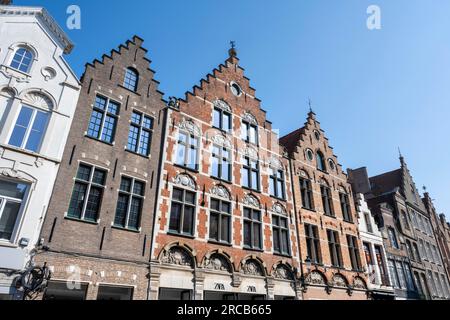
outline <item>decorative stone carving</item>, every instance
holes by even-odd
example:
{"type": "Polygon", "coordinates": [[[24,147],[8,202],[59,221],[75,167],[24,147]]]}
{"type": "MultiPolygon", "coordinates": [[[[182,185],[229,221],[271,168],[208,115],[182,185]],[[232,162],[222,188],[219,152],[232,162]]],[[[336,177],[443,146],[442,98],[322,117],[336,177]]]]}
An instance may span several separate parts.
{"type": "Polygon", "coordinates": [[[231,200],[231,196],[229,192],[224,186],[219,185],[214,187],[213,187],[210,192],[212,195],[229,200],[231,200]]]}
{"type": "Polygon", "coordinates": [[[243,203],[248,206],[251,206],[260,209],[260,203],[258,199],[255,196],[248,194],[244,196],[243,203]]]}
{"type": "Polygon", "coordinates": [[[213,102],[214,107],[218,108],[227,112],[232,113],[231,107],[224,101],[220,99],[218,99],[213,102]]]}
{"type": "Polygon", "coordinates": [[[2,175],[8,177],[17,179],[21,179],[22,177],[18,171],[11,169],[3,169],[1,172],[2,175]]]}
{"type": "Polygon", "coordinates": [[[254,159],[258,159],[258,153],[256,149],[252,147],[248,146],[244,149],[244,156],[254,159]]]}
{"type": "Polygon", "coordinates": [[[218,271],[225,271],[231,273],[232,271],[231,267],[228,261],[223,255],[215,253],[216,254],[213,254],[209,257],[205,258],[205,261],[204,266],[206,269],[218,271]]]}
{"type": "Polygon", "coordinates": [[[57,73],[56,72],[53,68],[49,67],[45,67],[41,69],[41,73],[46,81],[47,81],[51,80],[55,78],[57,73]]]}
{"type": "Polygon", "coordinates": [[[332,279],[332,285],[335,287],[341,287],[346,288],[347,286],[348,288],[346,279],[340,274],[335,274],[332,279]]]}
{"type": "Polygon", "coordinates": [[[256,261],[252,259],[250,259],[245,262],[242,268],[243,273],[248,275],[259,276],[264,276],[264,273],[262,268],[260,264],[256,261]]]}
{"type": "Polygon", "coordinates": [[[278,279],[285,280],[293,280],[293,275],[291,271],[287,266],[283,264],[279,264],[275,269],[273,273],[273,276],[278,279]]]}
{"type": "Polygon", "coordinates": [[[249,112],[245,112],[243,116],[242,117],[243,120],[249,123],[254,125],[258,125],[256,118],[250,113],[249,112]]]}
{"type": "Polygon", "coordinates": [[[170,97],[169,98],[168,106],[175,109],[179,109],[180,104],[178,99],[175,97],[172,96],[170,97]]]}
{"type": "Polygon", "coordinates": [[[169,249],[164,251],[160,259],[162,263],[184,266],[193,267],[193,260],[186,250],[180,247],[172,247],[169,249]]]}
{"type": "Polygon", "coordinates": [[[311,272],[310,272],[305,281],[307,284],[314,285],[326,285],[325,279],[321,273],[317,271],[313,271],[311,272]]]}
{"type": "Polygon", "coordinates": [[[275,169],[282,170],[284,169],[282,164],[280,160],[277,158],[273,156],[272,156],[269,161],[269,165],[273,168],[275,169]]]}
{"type": "Polygon", "coordinates": [[[42,167],[44,163],[42,159],[40,158],[38,158],[35,162],[35,166],[38,168],[42,167]]]}
{"type": "Polygon", "coordinates": [[[184,120],[178,125],[178,129],[183,130],[193,135],[197,136],[201,136],[201,130],[193,121],[189,120],[184,120]]]}
{"type": "Polygon", "coordinates": [[[308,178],[308,176],[304,170],[299,170],[298,172],[298,176],[299,175],[304,178],[308,178]]]}
{"type": "Polygon", "coordinates": [[[280,215],[286,215],[286,211],[285,208],[279,203],[277,202],[273,205],[272,210],[272,211],[280,215]]]}
{"type": "Polygon", "coordinates": [[[185,174],[180,174],[175,177],[174,182],[176,184],[196,190],[196,184],[192,178],[189,175],[185,174]]]}
{"type": "Polygon", "coordinates": [[[362,278],[358,277],[357,276],[354,280],[354,281],[353,285],[354,289],[358,289],[365,290],[367,289],[365,282],[362,278]]]}
{"type": "Polygon", "coordinates": [[[52,101],[48,97],[41,93],[37,92],[28,92],[23,98],[23,103],[31,105],[40,108],[44,109],[51,110],[53,109],[53,105],[52,101]]]}
{"type": "Polygon", "coordinates": [[[221,135],[217,135],[212,137],[211,138],[212,142],[220,146],[224,147],[228,149],[230,149],[232,148],[232,144],[230,140],[221,135]]]}

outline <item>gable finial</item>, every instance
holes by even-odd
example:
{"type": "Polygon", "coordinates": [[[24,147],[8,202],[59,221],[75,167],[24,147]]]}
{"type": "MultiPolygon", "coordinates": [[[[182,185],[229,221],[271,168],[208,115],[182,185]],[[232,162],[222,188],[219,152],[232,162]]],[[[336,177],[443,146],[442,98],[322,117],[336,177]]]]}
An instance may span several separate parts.
{"type": "Polygon", "coordinates": [[[230,41],[230,45],[229,54],[230,57],[236,57],[237,55],[236,46],[236,42],[234,41],[230,41]]]}
{"type": "Polygon", "coordinates": [[[313,113],[312,105],[312,101],[310,98],[308,99],[309,111],[311,113],[313,113]]]}

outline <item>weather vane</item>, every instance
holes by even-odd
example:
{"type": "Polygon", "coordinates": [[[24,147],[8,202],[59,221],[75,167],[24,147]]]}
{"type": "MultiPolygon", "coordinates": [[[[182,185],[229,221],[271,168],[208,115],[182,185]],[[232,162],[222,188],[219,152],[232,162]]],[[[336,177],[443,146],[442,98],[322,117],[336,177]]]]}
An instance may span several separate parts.
{"type": "Polygon", "coordinates": [[[308,99],[308,103],[310,111],[311,112],[313,112],[312,106],[312,102],[311,99],[308,99]]]}
{"type": "Polygon", "coordinates": [[[234,49],[236,45],[236,42],[234,41],[230,41],[231,48],[234,49]]]}

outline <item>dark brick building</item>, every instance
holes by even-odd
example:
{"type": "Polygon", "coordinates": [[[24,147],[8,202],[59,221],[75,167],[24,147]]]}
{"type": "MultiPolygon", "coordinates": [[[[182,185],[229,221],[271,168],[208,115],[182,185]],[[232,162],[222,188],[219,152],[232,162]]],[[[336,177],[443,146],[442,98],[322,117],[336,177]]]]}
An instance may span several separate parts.
{"type": "Polygon", "coordinates": [[[293,188],[293,198],[297,215],[297,227],[300,246],[301,267],[300,271],[304,290],[304,299],[336,299],[340,300],[359,299],[367,299],[367,282],[365,271],[366,266],[358,230],[358,222],[351,187],[347,180],[347,176],[339,163],[313,111],[308,114],[307,121],[303,127],[287,135],[279,140],[289,153],[293,188]]]}
{"type": "Polygon", "coordinates": [[[383,234],[385,247],[388,257],[388,266],[392,284],[395,288],[397,299],[445,299],[448,295],[448,286],[447,279],[430,221],[430,216],[422,200],[403,157],[400,157],[400,169],[369,178],[366,169],[349,170],[349,176],[358,192],[364,194],[371,210],[375,217],[383,234]]]}
{"type": "Polygon", "coordinates": [[[82,80],[82,90],[54,190],[41,234],[44,250],[35,258],[38,263],[46,263],[54,273],[44,299],[147,299],[150,249],[161,146],[161,138],[165,122],[165,104],[158,89],[158,82],[154,80],[154,71],[149,68],[150,61],[146,57],[147,50],[142,47],[143,40],[136,36],[109,54],[87,65],[82,80]],[[81,284],[75,285],[78,280],[81,284]]]}
{"type": "Polygon", "coordinates": [[[266,118],[266,112],[259,107],[261,103],[239,63],[235,50],[231,48],[229,58],[189,92],[183,100],[172,101],[172,107],[168,112],[168,125],[163,153],[162,175],[151,258],[151,299],[301,299],[302,292],[298,282],[298,242],[296,236],[296,220],[292,203],[291,185],[288,159],[280,150],[277,136],[272,130],[272,125],[266,118]]]}

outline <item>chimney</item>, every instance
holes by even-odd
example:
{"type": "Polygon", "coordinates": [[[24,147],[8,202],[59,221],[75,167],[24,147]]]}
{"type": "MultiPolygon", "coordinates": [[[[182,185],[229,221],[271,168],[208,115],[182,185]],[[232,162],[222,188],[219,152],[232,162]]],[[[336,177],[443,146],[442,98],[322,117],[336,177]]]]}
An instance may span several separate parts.
{"type": "Polygon", "coordinates": [[[0,0],[0,5],[12,5],[12,0],[0,0]]]}

